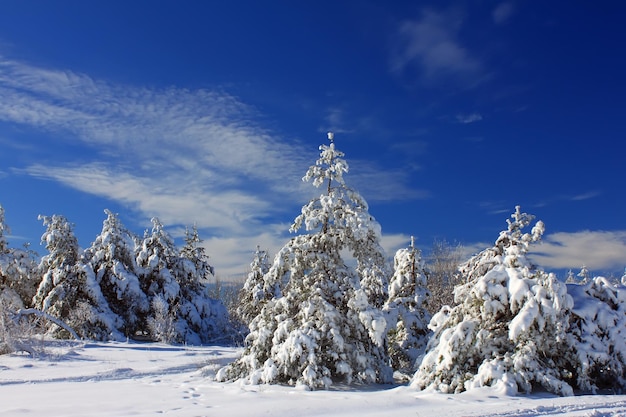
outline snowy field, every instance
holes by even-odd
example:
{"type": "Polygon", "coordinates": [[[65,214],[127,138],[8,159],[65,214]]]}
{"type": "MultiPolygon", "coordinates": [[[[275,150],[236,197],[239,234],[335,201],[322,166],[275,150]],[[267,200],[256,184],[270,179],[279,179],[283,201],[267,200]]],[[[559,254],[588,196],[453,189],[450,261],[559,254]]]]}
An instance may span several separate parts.
{"type": "Polygon", "coordinates": [[[229,347],[180,347],[158,344],[99,342],[78,343],[48,341],[45,355],[37,359],[24,355],[0,355],[0,416],[43,416],[47,417],[90,416],[150,416],[161,415],[184,416],[390,416],[588,416],[592,417],[626,415],[626,395],[608,395],[580,396],[564,398],[542,393],[525,396],[511,397],[490,389],[454,395],[448,395],[432,392],[418,392],[405,386],[336,387],[329,391],[306,391],[290,387],[271,385],[252,386],[235,383],[218,383],[213,381],[216,370],[237,356],[241,350],[229,347]]]}

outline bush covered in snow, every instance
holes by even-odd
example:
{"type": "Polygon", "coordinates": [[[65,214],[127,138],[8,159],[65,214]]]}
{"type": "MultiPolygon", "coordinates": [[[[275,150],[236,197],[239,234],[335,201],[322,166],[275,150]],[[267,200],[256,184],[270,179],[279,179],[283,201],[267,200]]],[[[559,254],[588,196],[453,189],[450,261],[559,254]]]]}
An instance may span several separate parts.
{"type": "Polygon", "coordinates": [[[432,387],[445,392],[458,392],[480,386],[500,386],[508,392],[529,391],[537,384],[549,391],[565,395],[572,394],[572,378],[575,365],[572,361],[572,347],[567,333],[569,316],[573,303],[564,285],[553,275],[536,268],[526,257],[529,245],[539,240],[544,230],[543,223],[538,221],[530,233],[522,233],[523,228],[529,225],[533,218],[517,209],[508,222],[508,230],[502,231],[494,246],[476,255],[460,268],[468,283],[455,288],[455,299],[459,304],[453,308],[445,307],[431,319],[430,327],[434,332],[425,356],[411,383],[416,388],[432,387]]]}
{"type": "Polygon", "coordinates": [[[37,343],[33,343],[37,333],[36,323],[28,318],[18,319],[17,312],[24,307],[22,302],[18,294],[14,290],[5,288],[0,293],[0,355],[10,353],[22,351],[27,351],[32,353],[36,352],[37,343]]]}
{"type": "Polygon", "coordinates": [[[568,291],[574,299],[574,305],[572,311],[570,333],[574,339],[575,355],[577,362],[575,373],[577,386],[582,390],[595,392],[599,389],[610,389],[620,391],[626,389],[626,288],[612,284],[606,279],[602,277],[596,277],[581,285],[572,284],[568,285],[568,291]]]}

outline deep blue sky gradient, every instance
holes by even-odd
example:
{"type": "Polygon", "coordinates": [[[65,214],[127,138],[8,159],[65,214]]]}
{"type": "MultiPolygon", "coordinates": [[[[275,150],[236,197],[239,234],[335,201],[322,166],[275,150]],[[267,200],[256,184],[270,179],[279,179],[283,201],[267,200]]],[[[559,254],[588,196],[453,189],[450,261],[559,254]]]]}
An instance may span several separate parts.
{"type": "Polygon", "coordinates": [[[382,226],[390,254],[413,236],[425,251],[436,237],[459,241],[473,251],[493,243],[516,204],[546,222],[547,233],[540,264],[549,270],[578,269],[585,263],[593,272],[621,274],[626,263],[626,227],[624,220],[624,141],[626,134],[626,56],[624,52],[626,5],[619,3],[496,1],[414,2],[410,1],[221,2],[115,1],[100,2],[68,1],[5,1],[0,6],[0,142],[0,198],[16,246],[27,240],[36,246],[43,229],[36,214],[63,214],[74,222],[82,246],[89,245],[101,228],[104,207],[116,211],[129,229],[141,234],[152,216],[159,216],[177,237],[185,225],[198,224],[218,273],[226,277],[244,273],[257,243],[274,251],[288,239],[287,228],[312,191],[300,186],[300,178],[314,161],[329,129],[336,132],[337,147],[345,152],[352,171],[345,178],[370,202],[370,210],[382,226]],[[226,149],[208,156],[197,149],[219,143],[236,148],[243,130],[252,140],[245,148],[261,160],[256,174],[226,149]],[[130,197],[113,185],[95,186],[83,173],[105,165],[114,184],[128,180],[130,197]],[[161,174],[167,181],[158,192],[168,196],[156,202],[138,191],[153,186],[161,174]],[[218,205],[234,224],[211,218],[211,207],[218,205]],[[179,183],[198,178],[184,198],[178,198],[179,183]],[[211,130],[216,125],[237,130],[230,138],[211,130]],[[285,166],[283,176],[272,172],[261,178],[257,173],[285,166]],[[59,173],[67,174],[83,180],[81,187],[59,173]],[[69,110],[83,114],[73,125],[69,110]],[[267,201],[262,213],[253,214],[260,201],[267,201]],[[217,200],[203,206],[210,194],[217,200]],[[253,195],[258,202],[241,200],[253,195]]]}

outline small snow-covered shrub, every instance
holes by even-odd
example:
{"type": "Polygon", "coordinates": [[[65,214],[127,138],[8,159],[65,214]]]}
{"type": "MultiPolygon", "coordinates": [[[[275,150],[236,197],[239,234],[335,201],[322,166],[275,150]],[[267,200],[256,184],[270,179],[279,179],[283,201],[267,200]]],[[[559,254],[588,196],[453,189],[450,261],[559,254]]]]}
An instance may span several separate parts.
{"type": "Polygon", "coordinates": [[[41,341],[42,332],[38,324],[38,318],[30,316],[21,317],[17,314],[24,306],[18,294],[14,291],[10,289],[0,290],[0,355],[17,352],[26,352],[34,356],[44,353],[45,350],[41,341]]]}
{"type": "Polygon", "coordinates": [[[153,315],[148,318],[148,328],[153,339],[165,343],[170,343],[174,341],[176,336],[176,332],[173,319],[169,311],[169,305],[163,297],[157,296],[152,299],[152,307],[153,315]]]}

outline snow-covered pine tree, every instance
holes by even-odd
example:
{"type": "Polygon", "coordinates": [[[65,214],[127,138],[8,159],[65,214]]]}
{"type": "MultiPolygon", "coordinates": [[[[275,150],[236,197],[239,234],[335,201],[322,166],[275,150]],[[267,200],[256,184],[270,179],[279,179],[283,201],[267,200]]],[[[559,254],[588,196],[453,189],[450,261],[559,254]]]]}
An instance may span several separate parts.
{"type": "Polygon", "coordinates": [[[175,277],[179,273],[178,269],[180,265],[179,260],[180,256],[172,238],[164,229],[158,218],[154,217],[150,220],[153,225],[151,233],[146,232],[143,240],[137,249],[136,258],[140,285],[143,292],[147,296],[149,304],[149,311],[146,324],[149,324],[148,328],[141,329],[157,340],[168,342],[172,341],[169,335],[173,334],[173,330],[168,328],[165,332],[154,332],[164,326],[160,323],[154,324],[154,320],[165,320],[174,324],[177,311],[177,306],[180,296],[180,286],[175,277]],[[167,309],[167,316],[162,312],[167,309]]]}
{"type": "Polygon", "coordinates": [[[435,332],[427,347],[427,352],[410,385],[419,389],[430,387],[446,392],[457,392],[481,386],[501,386],[509,392],[529,391],[537,384],[549,391],[570,396],[573,392],[571,384],[575,365],[572,359],[571,339],[567,334],[569,315],[573,303],[563,283],[559,282],[553,274],[548,274],[534,266],[526,257],[530,244],[539,241],[544,231],[544,224],[538,221],[529,234],[523,231],[534,218],[517,208],[511,220],[507,220],[508,230],[502,231],[494,246],[476,255],[461,267],[461,272],[468,282],[455,288],[455,299],[459,304],[452,308],[445,307],[432,318],[429,327],[435,332]]]}
{"type": "Polygon", "coordinates": [[[236,311],[238,317],[247,327],[251,322],[260,312],[266,301],[275,296],[274,290],[268,295],[265,289],[265,285],[264,277],[268,272],[270,268],[270,263],[267,252],[257,247],[250,265],[250,271],[244,284],[239,293],[239,304],[236,311]]]}
{"type": "Polygon", "coordinates": [[[149,306],[147,297],[141,289],[139,279],[137,275],[137,265],[135,257],[136,239],[123,225],[116,214],[108,210],[104,210],[107,217],[103,222],[102,231],[89,248],[85,250],[85,257],[92,267],[103,294],[119,325],[118,330],[128,337],[133,337],[135,333],[145,327],[145,321],[149,306]]]}
{"type": "MultiPolygon", "coordinates": [[[[83,338],[102,340],[110,339],[123,340],[123,335],[116,330],[120,327],[119,317],[112,313],[102,293],[90,264],[84,259],[78,245],[72,226],[65,217],[58,215],[50,216],[39,216],[47,230],[42,236],[42,241],[49,253],[42,258],[39,267],[42,279],[34,299],[35,307],[47,314],[64,322],[77,332],[83,338]]],[[[51,323],[51,331],[53,335],[60,337],[66,337],[66,331],[55,324],[51,323]]]]}
{"type": "Polygon", "coordinates": [[[569,284],[568,291],[574,299],[574,306],[572,311],[570,332],[575,341],[575,356],[578,362],[575,372],[576,383],[579,389],[596,393],[597,389],[609,389],[622,393],[626,388],[626,288],[610,283],[605,277],[595,277],[586,284],[582,285],[569,284]]]}
{"type": "Polygon", "coordinates": [[[214,267],[210,265],[208,256],[205,249],[202,245],[203,240],[199,236],[197,226],[194,225],[191,231],[187,228],[185,230],[185,243],[180,252],[181,257],[191,262],[194,268],[193,269],[194,274],[188,276],[191,285],[194,286],[198,284],[198,282],[206,281],[210,275],[215,275],[214,267]]]}
{"type": "Polygon", "coordinates": [[[582,284],[587,284],[589,281],[591,276],[590,272],[587,268],[586,265],[583,264],[581,268],[581,269],[577,275],[579,279],[579,283],[582,284]]]}
{"type": "MultiPolygon", "coordinates": [[[[349,170],[343,154],[334,147],[333,136],[329,133],[330,145],[320,145],[320,156],[315,165],[310,167],[303,179],[312,182],[315,187],[326,185],[325,193],[306,204],[290,229],[294,233],[304,227],[308,233],[294,237],[277,253],[272,266],[265,276],[266,284],[274,285],[285,282],[283,289],[265,303],[261,311],[252,321],[242,357],[218,372],[217,379],[222,381],[240,379],[253,383],[283,383],[313,388],[327,388],[335,382],[388,382],[391,378],[386,351],[386,323],[382,311],[369,301],[378,297],[378,287],[383,288],[387,277],[378,277],[382,283],[370,288],[363,288],[358,271],[343,259],[342,252],[347,249],[355,258],[364,260],[363,268],[375,267],[366,263],[364,258],[379,259],[378,253],[355,253],[358,245],[370,239],[375,240],[366,247],[377,251],[379,226],[369,214],[363,198],[345,184],[342,174],[349,170]]],[[[378,269],[384,271],[386,266],[380,265],[378,269]]]]}
{"type": "Polygon", "coordinates": [[[565,282],[567,283],[565,284],[571,284],[578,283],[578,280],[575,275],[573,271],[570,269],[567,274],[565,282]]]}
{"type": "Polygon", "coordinates": [[[0,204],[0,293],[7,292],[11,292],[11,295],[8,294],[5,296],[15,301],[19,299],[23,307],[30,307],[32,304],[32,300],[36,292],[39,281],[36,271],[37,266],[33,252],[27,249],[18,249],[10,247],[4,233],[9,232],[9,228],[5,221],[4,209],[0,204]]]}
{"type": "Polygon", "coordinates": [[[233,336],[233,330],[230,325],[227,309],[221,301],[209,298],[209,275],[214,275],[214,269],[209,263],[209,258],[206,254],[195,225],[192,230],[186,229],[185,244],[181,250],[178,267],[172,271],[175,279],[178,283],[180,288],[180,295],[177,305],[175,328],[176,339],[181,342],[192,344],[208,343],[218,338],[226,339],[233,336]]]}
{"type": "Polygon", "coordinates": [[[4,209],[0,204],[0,355],[26,349],[24,348],[33,336],[34,330],[33,322],[25,319],[16,320],[16,312],[25,307],[31,307],[32,299],[36,291],[38,283],[35,272],[36,264],[31,252],[26,250],[17,250],[9,247],[5,234],[9,232],[9,227],[5,222],[4,209]]]}
{"type": "Polygon", "coordinates": [[[415,247],[413,237],[409,248],[398,249],[394,257],[394,272],[389,285],[389,297],[384,307],[388,322],[388,350],[392,367],[395,371],[399,371],[403,375],[411,375],[415,372],[416,360],[424,351],[430,332],[427,326],[431,317],[425,306],[428,295],[424,267],[421,257],[421,252],[415,247]]]}

